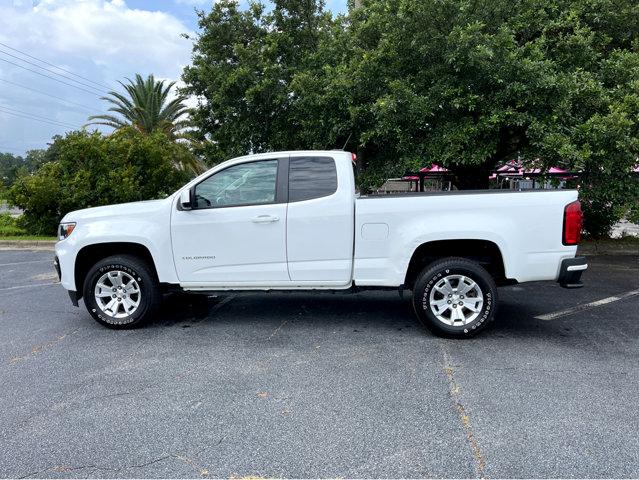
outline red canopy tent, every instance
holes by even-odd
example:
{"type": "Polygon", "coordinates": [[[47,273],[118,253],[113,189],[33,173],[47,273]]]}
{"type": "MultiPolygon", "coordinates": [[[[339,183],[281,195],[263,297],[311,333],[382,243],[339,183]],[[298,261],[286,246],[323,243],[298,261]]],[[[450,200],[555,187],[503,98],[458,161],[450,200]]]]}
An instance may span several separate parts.
{"type": "MultiPolygon", "coordinates": [[[[532,179],[534,189],[534,182],[537,177],[545,178],[550,177],[558,178],[561,180],[568,180],[578,178],[579,172],[572,172],[562,168],[554,166],[544,171],[539,168],[525,169],[519,161],[513,159],[507,162],[495,170],[489,177],[490,180],[498,180],[501,178],[510,180],[519,178],[532,179]]],[[[413,173],[408,173],[401,179],[405,181],[416,182],[416,190],[420,191],[424,191],[424,179],[443,179],[453,173],[448,169],[433,163],[431,166],[422,168],[419,172],[413,173]]],[[[639,175],[639,164],[633,170],[632,175],[639,175]]]]}
{"type": "Polygon", "coordinates": [[[433,163],[430,167],[423,167],[420,171],[415,174],[408,174],[402,177],[402,180],[411,182],[416,181],[416,190],[424,192],[424,182],[426,178],[431,179],[442,179],[449,174],[450,174],[450,170],[433,163]]]}

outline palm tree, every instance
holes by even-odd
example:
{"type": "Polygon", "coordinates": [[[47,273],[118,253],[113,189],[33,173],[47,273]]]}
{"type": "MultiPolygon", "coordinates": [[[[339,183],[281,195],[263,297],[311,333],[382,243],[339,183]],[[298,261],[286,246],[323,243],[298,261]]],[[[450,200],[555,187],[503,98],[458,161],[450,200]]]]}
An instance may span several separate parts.
{"type": "Polygon", "coordinates": [[[169,94],[176,82],[156,81],[153,75],[149,75],[145,80],[137,73],[134,81],[127,79],[128,83],[119,82],[129,96],[111,90],[107,96],[101,98],[113,105],[107,110],[121,115],[121,117],[108,114],[90,116],[88,125],[105,125],[118,129],[130,125],[144,133],[151,133],[158,130],[162,131],[172,138],[180,137],[179,131],[189,125],[184,116],[189,110],[183,103],[187,98],[179,93],[172,101],[168,101],[169,94]]]}
{"type": "MultiPolygon", "coordinates": [[[[119,82],[125,90],[128,95],[113,91],[109,92],[107,96],[101,98],[113,105],[107,110],[116,113],[121,116],[106,114],[89,116],[87,125],[104,125],[119,129],[128,126],[132,126],[142,133],[149,134],[158,130],[163,131],[170,139],[189,139],[183,132],[184,128],[190,125],[185,116],[189,110],[184,104],[186,97],[180,94],[168,102],[168,97],[176,82],[156,81],[153,75],[149,75],[145,81],[141,75],[136,74],[135,81],[127,79],[128,83],[119,82]]],[[[194,154],[189,162],[175,165],[179,168],[192,171],[196,174],[202,173],[207,167],[194,154]]]]}

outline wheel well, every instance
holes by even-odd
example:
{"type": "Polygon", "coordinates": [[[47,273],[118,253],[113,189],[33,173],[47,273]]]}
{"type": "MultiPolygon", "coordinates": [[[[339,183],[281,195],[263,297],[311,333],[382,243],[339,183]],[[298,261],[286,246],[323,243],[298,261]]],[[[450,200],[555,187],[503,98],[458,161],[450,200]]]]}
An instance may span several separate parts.
{"type": "Polygon", "coordinates": [[[404,284],[407,288],[411,289],[419,274],[427,265],[442,258],[451,256],[467,258],[480,264],[491,274],[498,285],[508,283],[506,278],[502,255],[497,245],[490,241],[482,240],[462,239],[460,240],[447,240],[427,242],[419,246],[412,255],[408,268],[404,284]]]}
{"type": "Polygon", "coordinates": [[[77,253],[75,264],[74,274],[76,289],[79,299],[82,296],[83,286],[86,275],[93,265],[100,260],[115,255],[132,255],[145,261],[151,268],[157,279],[157,273],[151,253],[144,245],[126,242],[115,242],[111,243],[102,243],[85,246],[77,253]]]}

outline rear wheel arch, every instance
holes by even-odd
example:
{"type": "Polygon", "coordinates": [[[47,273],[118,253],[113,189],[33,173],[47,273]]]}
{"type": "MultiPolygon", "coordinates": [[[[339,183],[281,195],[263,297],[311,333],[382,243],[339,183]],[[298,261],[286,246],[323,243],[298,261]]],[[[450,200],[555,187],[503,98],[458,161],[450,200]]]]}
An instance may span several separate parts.
{"type": "Polygon", "coordinates": [[[504,260],[501,250],[497,244],[489,240],[477,239],[457,239],[453,240],[440,240],[423,243],[416,248],[412,255],[407,268],[404,285],[411,290],[420,274],[428,265],[445,258],[452,257],[461,257],[476,262],[487,270],[498,285],[512,283],[506,277],[504,260]]]}
{"type": "Polygon", "coordinates": [[[74,271],[74,276],[76,291],[80,297],[82,296],[84,281],[87,274],[93,266],[102,259],[116,255],[129,255],[135,257],[144,262],[149,266],[156,278],[158,278],[157,271],[153,257],[150,251],[146,246],[139,243],[129,242],[111,242],[107,243],[100,243],[88,245],[82,248],[78,253],[76,257],[74,271]]]}

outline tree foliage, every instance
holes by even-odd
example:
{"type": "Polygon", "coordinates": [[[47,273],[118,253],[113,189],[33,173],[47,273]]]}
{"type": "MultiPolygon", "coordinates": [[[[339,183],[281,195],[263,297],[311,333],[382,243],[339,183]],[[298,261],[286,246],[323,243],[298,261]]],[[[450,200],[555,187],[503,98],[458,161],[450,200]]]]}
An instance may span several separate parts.
{"type": "MultiPolygon", "coordinates": [[[[135,81],[127,79],[127,83],[119,82],[127,94],[112,91],[106,96],[101,98],[112,105],[108,110],[120,115],[103,114],[90,116],[88,125],[105,125],[117,129],[132,127],[144,134],[150,134],[160,131],[173,140],[181,139],[185,140],[189,138],[185,133],[185,128],[191,125],[187,115],[189,110],[184,103],[186,98],[183,94],[177,93],[174,99],[169,99],[176,82],[156,81],[153,75],[149,75],[145,80],[140,74],[136,74],[135,81]]],[[[202,172],[204,167],[197,157],[193,155],[180,159],[189,163],[175,163],[180,168],[197,174],[202,172]]]]}
{"type": "Polygon", "coordinates": [[[193,121],[201,140],[208,140],[205,144],[206,159],[212,164],[235,155],[283,148],[306,147],[324,147],[340,135],[346,139],[348,126],[342,130],[330,108],[330,102],[338,103],[342,100],[325,89],[329,82],[327,75],[334,61],[331,47],[335,41],[337,25],[330,14],[323,11],[323,3],[310,0],[276,0],[273,10],[267,12],[262,4],[252,3],[247,10],[241,10],[234,0],[221,0],[214,5],[210,13],[199,12],[201,32],[195,42],[192,65],[185,68],[184,79],[187,85],[184,91],[201,99],[200,105],[193,114],[193,121]]]}
{"type": "Polygon", "coordinates": [[[14,155],[10,153],[0,153],[0,191],[12,185],[21,170],[32,172],[42,163],[44,156],[44,150],[31,150],[27,152],[25,157],[14,155]]]}
{"type": "Polygon", "coordinates": [[[134,81],[127,78],[127,83],[119,82],[125,91],[127,95],[114,91],[109,92],[107,96],[101,98],[112,105],[108,110],[120,115],[94,115],[89,117],[89,125],[105,125],[117,129],[127,126],[132,126],[143,133],[152,133],[158,130],[164,132],[167,136],[174,137],[178,131],[188,125],[184,117],[188,110],[184,103],[185,97],[179,94],[169,101],[169,95],[176,82],[156,81],[153,75],[149,75],[145,80],[137,73],[134,81]]]}
{"type": "Polygon", "coordinates": [[[341,147],[350,134],[349,149],[357,149],[363,168],[364,187],[434,162],[453,169],[459,188],[487,187],[488,173],[503,161],[517,157],[540,168],[556,166],[584,172],[581,189],[587,216],[586,229],[593,235],[605,235],[637,193],[629,174],[639,155],[639,4],[633,0],[364,0],[359,8],[352,7],[348,15],[333,17],[323,11],[323,3],[315,0],[276,0],[271,12],[255,2],[244,12],[232,0],[222,0],[208,13],[200,12],[200,32],[194,44],[193,64],[184,71],[185,91],[202,99],[193,117],[202,140],[208,140],[206,156],[213,162],[239,154],[277,149],[341,147]]]}
{"type": "Polygon", "coordinates": [[[89,133],[85,131],[72,132],[63,137],[57,136],[46,152],[44,163],[34,174],[23,172],[8,191],[10,202],[25,211],[20,221],[30,234],[54,234],[60,220],[67,212],[78,209],[109,204],[161,198],[171,193],[189,179],[186,173],[175,168],[175,161],[186,161],[191,154],[185,146],[174,142],[161,131],[146,135],[133,128],[123,128],[108,136],[104,136],[98,132],[89,133]]]}

